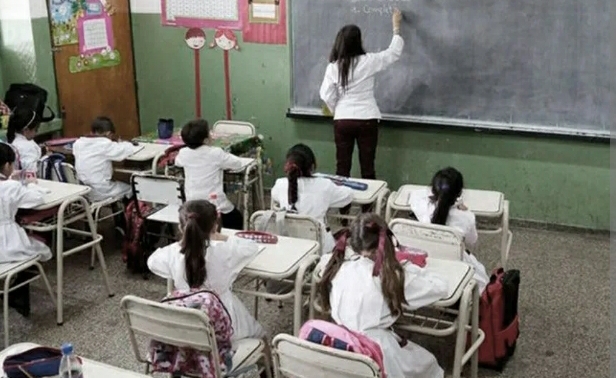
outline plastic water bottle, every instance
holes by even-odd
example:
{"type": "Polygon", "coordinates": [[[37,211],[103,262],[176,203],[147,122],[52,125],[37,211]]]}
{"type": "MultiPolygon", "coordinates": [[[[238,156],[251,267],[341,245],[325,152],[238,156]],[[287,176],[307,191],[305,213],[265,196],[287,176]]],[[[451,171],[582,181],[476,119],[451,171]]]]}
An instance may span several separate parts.
{"type": "Polygon", "coordinates": [[[61,349],[62,353],[62,358],[60,363],[59,374],[59,378],[83,378],[83,374],[81,362],[79,360],[73,353],[73,344],[67,343],[62,345],[61,349]]]}
{"type": "Polygon", "coordinates": [[[217,232],[221,233],[222,228],[222,224],[221,213],[217,194],[212,192],[209,196],[209,201],[214,205],[215,205],[217,212],[217,232]]]}

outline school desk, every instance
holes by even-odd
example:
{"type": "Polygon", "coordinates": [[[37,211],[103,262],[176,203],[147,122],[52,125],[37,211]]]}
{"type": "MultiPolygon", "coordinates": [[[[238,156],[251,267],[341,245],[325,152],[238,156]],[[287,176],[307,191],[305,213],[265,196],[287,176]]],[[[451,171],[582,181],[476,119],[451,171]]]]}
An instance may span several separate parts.
{"type": "MultiPolygon", "coordinates": [[[[293,333],[297,336],[302,323],[302,293],[304,284],[308,283],[305,276],[310,266],[317,262],[319,258],[320,246],[318,242],[312,240],[278,236],[278,244],[262,244],[263,248],[251,262],[242,270],[242,274],[248,276],[255,285],[255,289],[235,289],[235,291],[250,295],[255,297],[254,310],[255,319],[258,317],[258,298],[264,298],[279,301],[294,298],[294,310],[293,333]],[[259,290],[261,286],[265,286],[266,280],[280,281],[289,280],[294,282],[294,290],[288,293],[269,293],[259,290]]],[[[239,231],[235,230],[223,229],[221,233],[231,236],[239,231]]]]}
{"type": "Polygon", "coordinates": [[[55,240],[55,249],[57,268],[57,322],[60,326],[63,322],[63,258],[81,251],[95,249],[101,268],[107,292],[110,297],[114,295],[110,285],[103,253],[100,244],[102,236],[96,233],[96,228],[88,201],[84,197],[91,189],[86,186],[38,179],[37,185],[50,191],[50,193],[44,194],[44,203],[32,210],[47,210],[58,207],[56,216],[39,221],[24,225],[25,229],[36,232],[52,232],[55,240]],[[88,237],[92,239],[68,250],[64,251],[64,238],[65,232],[88,237]],[[87,221],[89,229],[85,231],[67,227],[73,223],[87,221]]]}
{"type": "MultiPolygon", "coordinates": [[[[81,357],[80,356],[82,362],[83,376],[87,378],[151,378],[150,376],[112,366],[96,361],[81,357]]],[[[9,356],[21,353],[36,347],[40,347],[41,346],[33,343],[18,343],[20,344],[15,344],[5,349],[0,352],[0,376],[4,376],[4,372],[2,368],[5,359],[9,356]]],[[[79,353],[79,345],[75,345],[77,356],[79,353]]],[[[58,348],[61,346],[52,346],[58,348]]]]}
{"type": "MultiPolygon", "coordinates": [[[[467,189],[463,190],[462,198],[464,205],[478,217],[489,221],[498,222],[497,228],[493,229],[478,229],[478,233],[489,234],[501,234],[501,244],[500,248],[501,258],[501,264],[504,269],[507,263],[512,241],[512,233],[509,229],[509,201],[505,199],[504,194],[500,192],[483,190],[467,189]]],[[[386,221],[388,222],[397,215],[398,211],[411,211],[409,203],[410,193],[415,190],[428,190],[429,186],[413,185],[404,185],[396,192],[392,192],[389,197],[386,209],[386,221]]]]}
{"type": "MultiPolygon", "coordinates": [[[[382,215],[382,211],[386,198],[389,193],[389,190],[387,182],[380,180],[376,180],[353,178],[348,178],[350,180],[362,183],[367,185],[367,190],[362,190],[352,189],[354,197],[352,203],[354,205],[373,205],[374,208],[373,212],[379,215],[382,215]]],[[[356,215],[348,214],[340,214],[338,210],[333,210],[328,212],[328,217],[338,219],[347,219],[351,220],[355,219],[356,215]]]]}
{"type": "Polygon", "coordinates": [[[446,297],[430,306],[429,310],[412,311],[409,309],[403,310],[403,314],[396,324],[396,329],[438,337],[445,337],[456,334],[453,369],[453,378],[460,378],[463,366],[470,361],[471,372],[470,377],[477,378],[478,366],[478,356],[477,351],[486,336],[479,328],[479,294],[477,285],[473,279],[474,269],[468,264],[461,261],[428,258],[425,269],[447,279],[448,285],[448,293],[446,297]],[[467,346],[467,336],[470,331],[470,340],[475,340],[467,346]]]}

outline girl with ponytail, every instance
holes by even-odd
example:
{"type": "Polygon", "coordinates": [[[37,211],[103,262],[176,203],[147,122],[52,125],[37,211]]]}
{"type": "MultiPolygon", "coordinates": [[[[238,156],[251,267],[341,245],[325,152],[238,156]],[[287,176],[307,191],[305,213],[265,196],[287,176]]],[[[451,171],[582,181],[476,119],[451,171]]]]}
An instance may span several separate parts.
{"type": "Polygon", "coordinates": [[[375,214],[363,213],[355,220],[349,229],[339,237],[334,253],[321,257],[318,269],[325,267],[318,289],[319,300],[325,310],[329,310],[334,321],[352,331],[362,333],[379,344],[383,352],[385,372],[389,377],[424,378],[443,378],[443,371],[432,354],[419,346],[409,342],[402,348],[395,333],[390,329],[402,312],[402,307],[416,309],[433,303],[447,295],[448,287],[445,279],[413,264],[400,264],[396,258],[393,236],[383,219],[375,214]]]}
{"type": "Polygon", "coordinates": [[[351,189],[343,186],[338,186],[328,179],[321,177],[314,177],[313,174],[316,169],[316,161],[314,153],[307,145],[297,144],[288,151],[284,168],[286,177],[278,179],[271,191],[272,200],[278,204],[282,209],[302,215],[311,217],[318,221],[321,225],[322,252],[327,253],[331,252],[335,244],[334,238],[326,224],[326,215],[329,208],[341,208],[350,204],[353,199],[353,193],[351,189]]]}
{"type": "MultiPolygon", "coordinates": [[[[454,168],[448,167],[438,171],[433,177],[430,190],[419,189],[410,193],[409,202],[412,212],[419,222],[436,224],[448,226],[457,229],[463,236],[466,247],[471,247],[476,244],[478,238],[475,215],[465,207],[461,200],[464,185],[462,174],[454,168]]],[[[463,260],[475,268],[475,279],[477,282],[481,294],[490,280],[483,264],[467,250],[467,253],[463,254],[463,260]]]]}
{"type": "Polygon", "coordinates": [[[29,173],[35,174],[37,170],[37,164],[42,155],[42,149],[34,140],[40,125],[36,112],[28,108],[22,107],[16,107],[10,115],[8,125],[6,137],[8,142],[13,146],[18,154],[18,169],[23,170],[29,173]]]}
{"type": "Polygon", "coordinates": [[[241,301],[231,291],[232,285],[241,271],[256,255],[259,251],[258,245],[251,241],[233,236],[229,237],[217,232],[217,208],[206,200],[187,201],[180,209],[179,213],[181,238],[179,242],[157,249],[148,259],[148,267],[156,275],[173,281],[176,290],[187,290],[205,288],[216,293],[228,311],[231,318],[234,331],[232,339],[237,340],[244,338],[260,338],[266,336],[263,328],[248,311],[241,301]]]}

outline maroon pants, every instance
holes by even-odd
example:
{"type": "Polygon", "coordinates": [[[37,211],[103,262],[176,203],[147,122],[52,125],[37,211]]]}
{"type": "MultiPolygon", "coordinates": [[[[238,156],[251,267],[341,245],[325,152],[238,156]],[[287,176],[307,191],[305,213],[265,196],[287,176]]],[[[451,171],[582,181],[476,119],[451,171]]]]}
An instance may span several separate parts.
{"type": "Polygon", "coordinates": [[[363,179],[375,179],[375,160],[378,137],[378,119],[372,119],[370,120],[338,120],[334,121],[334,130],[336,150],[336,174],[345,177],[349,177],[352,165],[353,152],[356,140],[359,148],[359,156],[361,175],[363,179]]]}

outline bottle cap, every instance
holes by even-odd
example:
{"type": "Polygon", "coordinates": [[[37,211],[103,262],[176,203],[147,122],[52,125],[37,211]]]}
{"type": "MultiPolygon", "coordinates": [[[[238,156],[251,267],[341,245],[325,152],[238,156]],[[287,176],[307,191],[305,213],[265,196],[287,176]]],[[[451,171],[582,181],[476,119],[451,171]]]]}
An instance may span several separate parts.
{"type": "Polygon", "coordinates": [[[73,353],[73,345],[69,343],[66,343],[62,345],[61,350],[63,355],[69,355],[73,353]]]}

